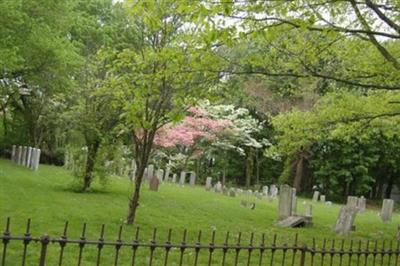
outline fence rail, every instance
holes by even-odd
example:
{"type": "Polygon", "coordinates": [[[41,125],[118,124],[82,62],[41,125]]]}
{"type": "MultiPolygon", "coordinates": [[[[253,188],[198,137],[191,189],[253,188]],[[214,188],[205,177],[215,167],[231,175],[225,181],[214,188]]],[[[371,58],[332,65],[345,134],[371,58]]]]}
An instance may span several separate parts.
{"type": "Polygon", "coordinates": [[[3,244],[1,259],[1,265],[47,265],[108,265],[171,265],[213,265],[323,265],[398,265],[400,250],[400,241],[366,241],[324,240],[317,246],[315,239],[309,245],[299,242],[296,234],[291,244],[278,244],[276,233],[271,238],[271,242],[267,244],[266,237],[263,233],[256,244],[254,238],[255,234],[251,233],[249,240],[245,245],[242,241],[242,234],[238,233],[234,238],[234,242],[230,243],[230,232],[224,233],[224,240],[222,244],[216,244],[216,231],[212,232],[210,240],[207,244],[201,242],[202,236],[202,231],[198,231],[195,243],[187,243],[188,231],[184,229],[181,242],[172,244],[172,229],[168,230],[165,242],[156,241],[157,229],[153,230],[151,240],[147,242],[141,242],[139,238],[140,228],[136,228],[133,240],[129,241],[122,240],[123,225],[119,227],[117,239],[113,241],[104,240],[105,225],[101,226],[98,240],[90,240],[86,238],[86,223],[83,224],[81,235],[78,239],[71,239],[67,237],[68,227],[68,221],[64,226],[63,233],[58,237],[52,237],[48,235],[37,237],[30,235],[31,219],[27,221],[25,233],[23,236],[13,236],[10,231],[10,220],[8,217],[5,229],[0,238],[3,244]],[[104,254],[107,247],[111,247],[113,249],[104,254]],[[129,252],[125,251],[122,257],[121,251],[130,248],[129,252]],[[70,247],[74,248],[66,254],[66,250],[70,247]],[[14,255],[7,257],[9,251],[14,255]],[[28,247],[32,250],[28,253],[28,247]]]}

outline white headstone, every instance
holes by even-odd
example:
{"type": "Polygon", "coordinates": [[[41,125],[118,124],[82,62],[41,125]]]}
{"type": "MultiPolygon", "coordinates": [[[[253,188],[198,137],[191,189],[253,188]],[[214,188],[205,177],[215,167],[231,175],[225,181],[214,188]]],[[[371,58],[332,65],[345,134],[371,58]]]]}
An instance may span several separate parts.
{"type": "Polygon", "coordinates": [[[394,201],[391,199],[384,199],[382,205],[382,207],[380,215],[383,222],[386,222],[391,221],[392,217],[393,210],[394,206],[394,201]]]}
{"type": "Polygon", "coordinates": [[[325,203],[326,199],[326,196],[325,195],[321,195],[320,197],[320,201],[321,203],[325,203]]]}
{"type": "Polygon", "coordinates": [[[220,181],[219,181],[215,184],[214,189],[214,191],[217,193],[221,193],[222,191],[222,185],[220,181]]]}
{"type": "Polygon", "coordinates": [[[319,191],[314,191],[312,200],[313,202],[317,202],[319,197],[319,191]]]}
{"type": "Polygon", "coordinates": [[[195,186],[196,176],[196,174],[193,170],[191,173],[190,171],[190,180],[189,182],[190,186],[195,186]]]}
{"type": "Polygon", "coordinates": [[[305,206],[305,216],[308,217],[312,217],[312,204],[307,203],[305,206]]]}
{"type": "Polygon", "coordinates": [[[348,196],[347,199],[347,203],[346,205],[350,207],[357,208],[358,206],[358,197],[354,196],[348,196]]]}
{"type": "Polygon", "coordinates": [[[205,188],[208,192],[212,187],[212,177],[207,177],[206,180],[205,188]]]}
{"type": "Polygon", "coordinates": [[[171,180],[169,179],[170,173],[170,168],[168,167],[167,166],[165,174],[164,181],[168,182],[171,180]]]}
{"type": "Polygon", "coordinates": [[[28,147],[27,160],[26,166],[29,167],[31,167],[32,159],[33,152],[33,148],[32,147],[28,147]]]}
{"type": "Polygon", "coordinates": [[[334,231],[339,234],[346,234],[351,230],[352,230],[353,225],[358,209],[355,207],[347,205],[345,205],[341,207],[336,223],[334,231]]]}
{"type": "Polygon", "coordinates": [[[180,175],[180,177],[179,184],[183,186],[185,184],[186,172],[184,171],[182,171],[180,175]]]}
{"type": "Polygon", "coordinates": [[[292,215],[295,215],[297,212],[297,202],[296,189],[294,188],[292,188],[292,215]]]}
{"type": "Polygon", "coordinates": [[[34,169],[35,171],[38,170],[40,161],[40,157],[41,151],[40,149],[34,149],[36,150],[35,155],[35,159],[33,171],[34,169]]]}
{"type": "Polygon", "coordinates": [[[18,147],[18,151],[17,164],[18,164],[20,165],[22,161],[22,159],[23,147],[21,146],[18,147]]]}
{"type": "Polygon", "coordinates": [[[28,148],[27,146],[23,146],[22,150],[22,154],[21,165],[26,166],[26,161],[28,148]]]}
{"type": "Polygon", "coordinates": [[[366,209],[366,200],[364,196],[360,196],[362,197],[358,198],[357,206],[360,212],[364,212],[366,209]]]}
{"type": "Polygon", "coordinates": [[[177,174],[173,174],[172,179],[172,183],[176,183],[177,178],[177,174]]]}
{"type": "Polygon", "coordinates": [[[292,215],[292,206],[293,192],[292,188],[288,185],[284,184],[286,185],[281,185],[280,189],[279,202],[278,209],[279,213],[278,214],[278,218],[279,220],[283,220],[287,218],[292,215]]]}
{"type": "Polygon", "coordinates": [[[268,196],[269,191],[268,188],[269,190],[268,186],[263,186],[262,191],[262,192],[264,196],[268,196]]]}
{"type": "Polygon", "coordinates": [[[159,179],[160,183],[163,182],[164,170],[162,169],[158,169],[157,172],[157,178],[159,179]]]}
{"type": "Polygon", "coordinates": [[[16,160],[16,145],[12,145],[12,147],[11,160],[15,162],[16,160]]]}

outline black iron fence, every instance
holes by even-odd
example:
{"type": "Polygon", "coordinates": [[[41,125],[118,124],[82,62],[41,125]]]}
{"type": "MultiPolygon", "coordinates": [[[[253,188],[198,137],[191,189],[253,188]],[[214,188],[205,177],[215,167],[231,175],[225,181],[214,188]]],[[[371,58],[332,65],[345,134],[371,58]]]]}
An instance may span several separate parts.
{"type": "Polygon", "coordinates": [[[71,239],[67,236],[68,228],[68,222],[66,222],[62,234],[57,237],[46,235],[36,237],[31,235],[31,221],[27,220],[25,234],[18,236],[12,235],[10,229],[10,221],[8,217],[4,231],[0,238],[3,245],[1,257],[1,265],[115,265],[323,265],[398,265],[400,250],[399,241],[379,241],[329,240],[325,239],[318,243],[314,239],[308,244],[300,243],[296,234],[291,243],[278,244],[277,235],[273,235],[269,238],[264,234],[258,237],[256,243],[254,234],[250,234],[246,242],[242,241],[242,233],[231,236],[229,232],[224,233],[222,244],[218,244],[216,240],[216,232],[213,230],[206,244],[202,240],[202,231],[196,233],[196,240],[188,244],[188,231],[184,229],[180,242],[172,243],[172,229],[168,230],[165,242],[157,241],[157,229],[154,229],[149,241],[141,241],[139,237],[141,229],[136,228],[132,241],[122,241],[122,234],[123,226],[119,227],[117,239],[112,241],[104,240],[105,225],[101,226],[98,239],[94,240],[86,239],[86,224],[84,224],[79,238],[71,239]]]}

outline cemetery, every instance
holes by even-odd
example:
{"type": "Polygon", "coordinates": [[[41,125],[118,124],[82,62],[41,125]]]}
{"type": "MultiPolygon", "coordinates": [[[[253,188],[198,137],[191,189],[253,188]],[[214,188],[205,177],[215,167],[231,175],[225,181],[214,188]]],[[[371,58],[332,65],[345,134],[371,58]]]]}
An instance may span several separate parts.
{"type": "Polygon", "coordinates": [[[28,0],[0,1],[0,265],[269,265],[400,265],[400,4],[398,0],[292,1],[258,0],[28,0]]]}

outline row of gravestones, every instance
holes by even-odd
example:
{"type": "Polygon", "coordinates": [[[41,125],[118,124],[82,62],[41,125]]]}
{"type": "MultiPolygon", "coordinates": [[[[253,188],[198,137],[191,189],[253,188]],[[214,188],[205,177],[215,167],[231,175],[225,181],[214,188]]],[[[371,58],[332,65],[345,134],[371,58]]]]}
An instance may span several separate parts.
{"type": "Polygon", "coordinates": [[[184,186],[186,183],[187,176],[189,175],[189,184],[190,186],[194,186],[196,182],[196,173],[192,171],[191,172],[187,172],[183,171],[180,173],[179,180],[177,174],[172,174],[170,169],[168,167],[165,171],[162,169],[155,170],[154,165],[150,164],[147,168],[145,168],[143,179],[143,181],[145,181],[149,182],[149,184],[150,190],[154,191],[158,191],[159,185],[163,182],[168,182],[175,183],[179,182],[179,185],[184,186]]]}
{"type": "Polygon", "coordinates": [[[260,199],[260,201],[263,197],[267,197],[270,201],[274,199],[278,196],[278,189],[276,185],[271,185],[271,189],[267,186],[263,186],[262,192],[249,190],[243,190],[239,188],[230,187],[230,188],[223,186],[219,180],[213,187],[212,182],[212,177],[206,177],[205,190],[208,191],[212,190],[216,193],[221,193],[228,196],[232,197],[236,197],[238,195],[244,195],[246,198],[241,200],[241,205],[245,207],[251,206],[255,207],[255,198],[260,199]]]}
{"type": "Polygon", "coordinates": [[[11,160],[18,164],[32,169],[33,170],[37,170],[39,166],[41,150],[36,148],[24,146],[19,146],[13,145],[12,147],[11,160]]]}
{"type": "MultiPolygon", "coordinates": [[[[353,224],[357,213],[360,213],[366,211],[366,199],[363,197],[348,196],[346,205],[342,206],[339,213],[335,226],[334,231],[339,234],[346,234],[350,231],[355,229],[353,224]]],[[[286,185],[281,186],[278,209],[278,217],[279,221],[285,221],[287,218],[289,222],[294,221],[289,219],[291,217],[300,217],[296,212],[297,206],[296,189],[286,185]]],[[[383,222],[387,222],[391,220],[394,206],[394,201],[391,199],[384,199],[380,213],[380,216],[383,222]]],[[[304,217],[312,217],[312,205],[307,203],[305,207],[305,212],[304,217]]],[[[318,201],[317,190],[312,197],[314,202],[318,201]]],[[[324,198],[320,202],[326,203],[324,198]]]]}
{"type": "MultiPolygon", "coordinates": [[[[359,198],[354,196],[348,196],[346,205],[342,206],[339,213],[336,223],[335,228],[335,232],[342,234],[346,234],[350,231],[355,229],[354,222],[357,214],[366,210],[366,200],[363,196],[359,198]]],[[[384,223],[391,221],[393,213],[394,205],[394,200],[390,199],[384,199],[382,203],[382,207],[379,215],[384,223]]]]}

